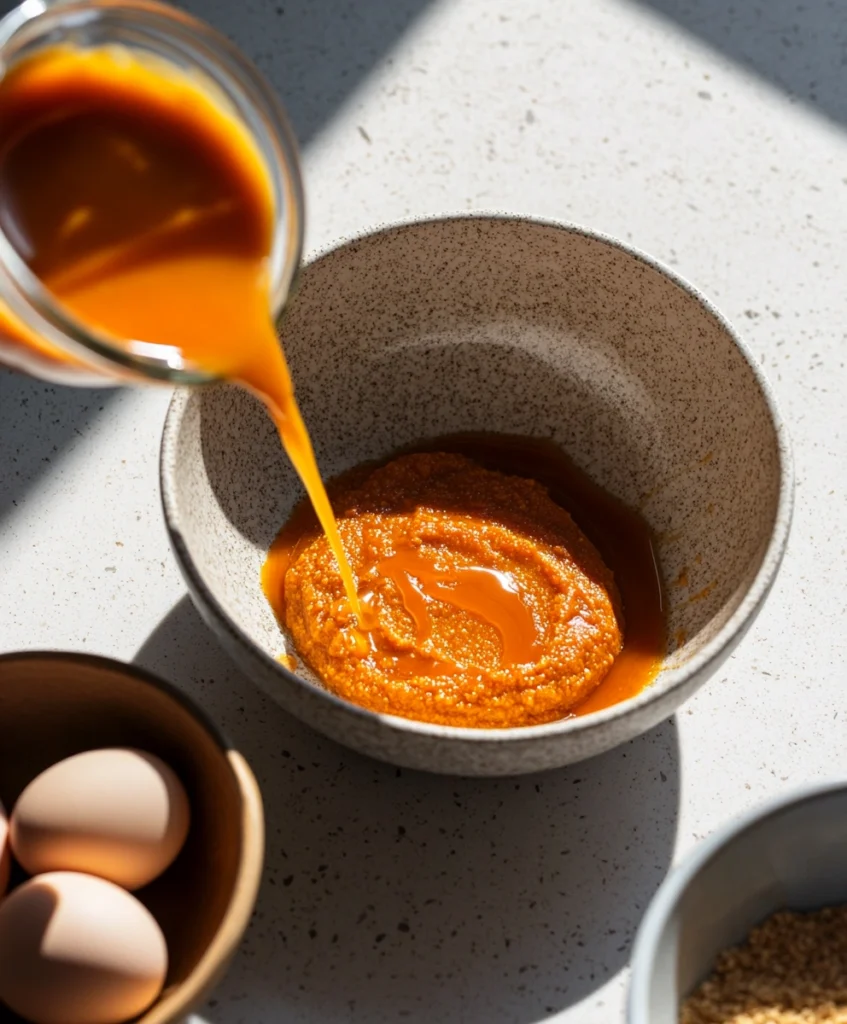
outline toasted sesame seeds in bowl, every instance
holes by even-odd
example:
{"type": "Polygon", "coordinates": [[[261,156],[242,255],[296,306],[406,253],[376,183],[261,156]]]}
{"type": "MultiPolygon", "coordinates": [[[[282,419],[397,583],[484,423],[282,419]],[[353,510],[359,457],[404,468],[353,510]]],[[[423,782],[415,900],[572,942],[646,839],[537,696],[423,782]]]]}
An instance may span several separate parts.
{"type": "Polygon", "coordinates": [[[633,951],[627,1024],[830,1024],[842,1024],[847,1015],[847,784],[813,785],[761,808],[713,834],[670,874],[656,894],[639,928],[633,951]]]}

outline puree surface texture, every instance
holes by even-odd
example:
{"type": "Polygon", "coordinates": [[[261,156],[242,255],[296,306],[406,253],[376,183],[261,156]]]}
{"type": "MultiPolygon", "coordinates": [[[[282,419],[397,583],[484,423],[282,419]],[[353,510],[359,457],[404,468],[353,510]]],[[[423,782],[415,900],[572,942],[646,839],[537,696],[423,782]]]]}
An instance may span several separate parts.
{"type": "Polygon", "coordinates": [[[428,452],[403,456],[379,468],[357,474],[341,484],[332,499],[344,546],[359,583],[359,594],[367,613],[365,644],[344,595],[337,565],[325,538],[313,532],[300,535],[289,547],[280,594],[282,617],[302,657],[332,691],[356,704],[381,712],[448,725],[496,728],[537,724],[566,717],[604,679],[623,645],[623,616],[614,579],[596,549],[540,483],[486,469],[460,454],[428,452]]]}

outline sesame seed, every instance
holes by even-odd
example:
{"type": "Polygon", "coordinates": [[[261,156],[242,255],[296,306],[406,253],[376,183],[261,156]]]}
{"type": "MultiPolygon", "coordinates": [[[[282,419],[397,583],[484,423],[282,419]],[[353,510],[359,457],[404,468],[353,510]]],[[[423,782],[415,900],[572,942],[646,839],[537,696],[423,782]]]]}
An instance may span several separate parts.
{"type": "Polygon", "coordinates": [[[778,912],[752,931],[744,944],[724,951],[718,956],[713,972],[683,1004],[679,1024],[847,1024],[847,906],[826,908],[812,913],[778,912]]]}

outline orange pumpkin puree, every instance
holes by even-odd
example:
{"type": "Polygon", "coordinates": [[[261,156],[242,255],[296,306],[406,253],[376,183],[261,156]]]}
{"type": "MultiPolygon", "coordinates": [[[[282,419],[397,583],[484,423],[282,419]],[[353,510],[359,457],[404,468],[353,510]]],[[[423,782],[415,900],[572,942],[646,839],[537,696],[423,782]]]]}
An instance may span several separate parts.
{"type": "Polygon", "coordinates": [[[496,728],[539,724],[610,704],[640,691],[657,673],[665,645],[660,589],[647,524],[579,474],[558,450],[525,439],[455,438],[432,443],[436,450],[405,454],[381,466],[348,473],[330,489],[340,533],[359,584],[367,641],[344,596],[330,549],[306,508],[297,509],[272,548],[262,573],[265,592],[300,655],[332,692],[375,711],[448,725],[496,728]],[[526,475],[527,465],[561,484],[565,480],[590,525],[611,526],[619,541],[609,547],[634,606],[633,627],[624,621],[625,601],[601,554],[544,484],[526,475]],[[467,455],[501,467],[512,455],[509,474],[479,464],[467,455]]]}

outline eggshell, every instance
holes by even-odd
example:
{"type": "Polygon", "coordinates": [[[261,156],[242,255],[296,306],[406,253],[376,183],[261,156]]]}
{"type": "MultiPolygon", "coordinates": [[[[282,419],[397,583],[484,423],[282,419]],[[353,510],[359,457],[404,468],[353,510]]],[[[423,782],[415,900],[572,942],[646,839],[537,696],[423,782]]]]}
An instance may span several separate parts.
{"type": "Polygon", "coordinates": [[[78,871],[100,876],[131,890],[144,886],[167,868],[181,849],[188,831],[190,814],[186,792],[173,771],[156,756],[129,748],[109,748],[84,752],[59,762],[38,775],[21,794],[11,815],[10,838],[13,855],[30,875],[51,871],[78,871]]]}
{"type": "Polygon", "coordinates": [[[0,802],[0,897],[2,897],[8,886],[11,863],[11,858],[9,842],[9,827],[8,822],[3,804],[0,802]]]}
{"type": "Polygon", "coordinates": [[[166,941],[153,916],[136,898],[109,881],[80,873],[56,872],[35,877],[14,890],[0,906],[0,999],[18,1014],[35,1024],[117,1024],[131,1019],[148,1008],[162,990],[168,965],[166,941]]]}

